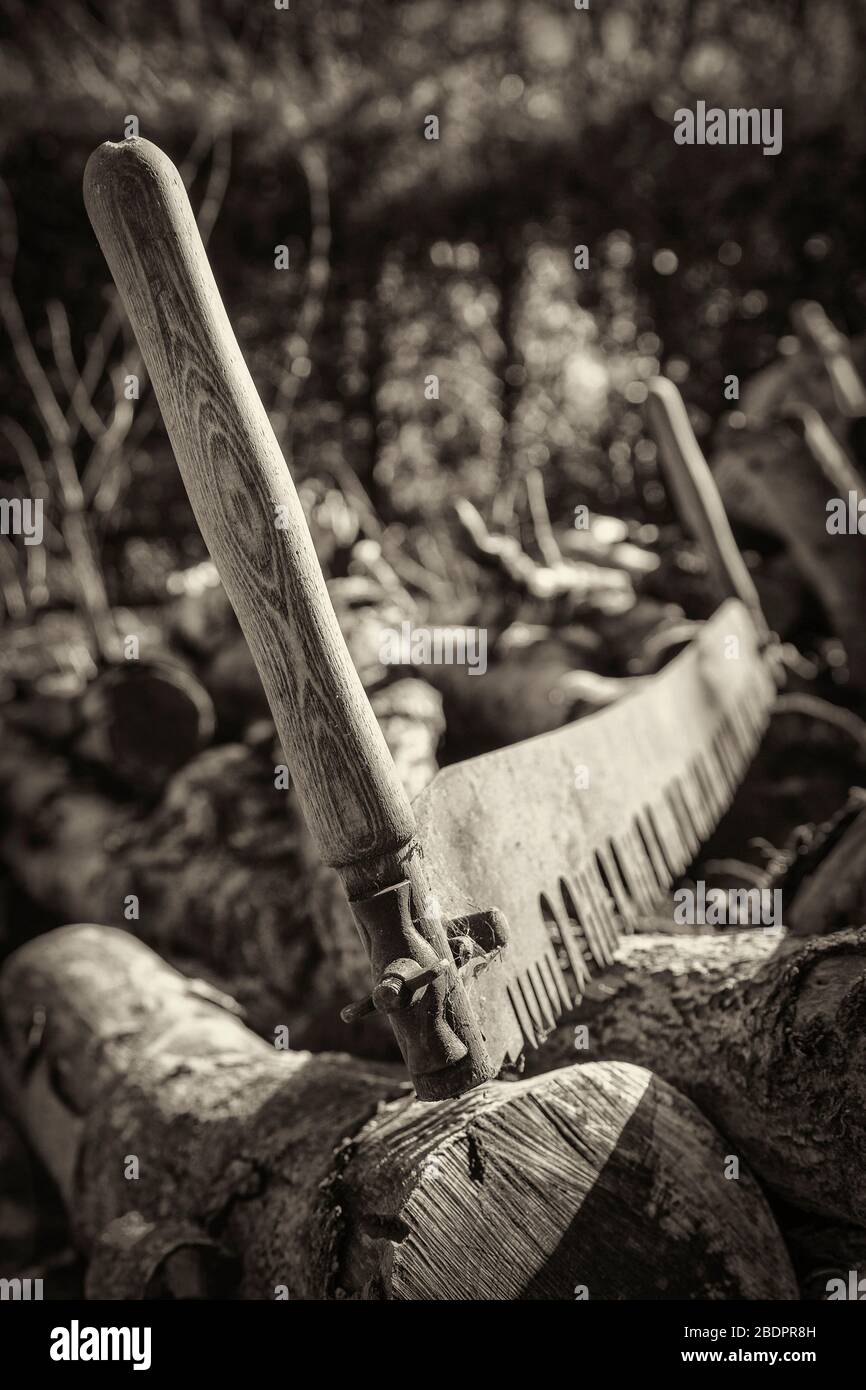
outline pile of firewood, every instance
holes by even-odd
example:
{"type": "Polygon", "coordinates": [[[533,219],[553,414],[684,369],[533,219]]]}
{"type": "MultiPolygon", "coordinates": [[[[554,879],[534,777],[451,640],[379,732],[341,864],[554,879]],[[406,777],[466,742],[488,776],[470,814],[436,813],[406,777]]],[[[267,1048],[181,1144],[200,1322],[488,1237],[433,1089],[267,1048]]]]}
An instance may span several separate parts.
{"type": "MultiPolygon", "coordinates": [[[[756,539],[755,580],[769,616],[785,640],[790,681],[748,779],[691,874],[713,881],[783,889],[788,928],[682,930],[669,916],[643,925],[522,1074],[432,1107],[413,1100],[389,1032],[376,1015],[346,1030],[338,1010],[369,987],[366,961],[337,875],[317,862],[248,650],[218,584],[199,585],[174,600],[159,630],[157,652],[183,668],[214,720],[179,763],[175,744],[156,788],[129,777],[142,752],[119,764],[79,681],[27,650],[7,667],[0,779],[1,859],[44,923],[86,922],[35,936],[26,920],[10,919],[0,989],[0,1086],[7,1105],[57,1186],[92,1297],[395,1298],[777,1298],[826,1296],[827,1281],[866,1258],[864,999],[866,988],[866,875],[863,871],[865,727],[858,714],[866,677],[859,624],[861,563],[855,546],[829,546],[816,518],[843,483],[856,479],[856,399],[840,397],[827,340],[806,342],[801,355],[750,385],[740,422],[721,433],[716,470],[730,509],[756,539]],[[825,628],[805,656],[792,645],[819,603],[825,628]]],[[[406,789],[412,796],[433,777],[442,748],[449,759],[548,731],[620,697],[685,646],[707,606],[694,553],[687,545],[657,549],[639,527],[609,519],[563,534],[550,525],[538,477],[525,482],[531,538],[493,532],[468,502],[455,521],[466,542],[459,575],[420,585],[422,567],[342,516],[345,576],[330,585],[343,630],[406,789]],[[456,611],[496,634],[486,680],[468,681],[455,667],[388,669],[377,644],[382,627],[456,611]],[[690,590],[690,618],[672,598],[690,590]]]]}

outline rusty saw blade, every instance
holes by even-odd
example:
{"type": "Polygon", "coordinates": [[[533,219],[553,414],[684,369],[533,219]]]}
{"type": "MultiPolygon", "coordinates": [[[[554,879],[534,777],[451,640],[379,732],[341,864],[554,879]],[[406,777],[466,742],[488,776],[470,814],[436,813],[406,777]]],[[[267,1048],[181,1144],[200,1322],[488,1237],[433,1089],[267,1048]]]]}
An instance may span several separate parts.
{"type": "Polygon", "coordinates": [[[615,705],[557,731],[444,769],[413,803],[430,882],[443,917],[458,922],[494,906],[505,916],[509,927],[507,946],[469,961],[461,970],[495,1068],[517,1060],[527,1045],[535,1048],[581,997],[592,974],[609,964],[621,933],[654,907],[707,839],[731,801],[764,730],[777,687],[761,652],[762,636],[740,600],[728,600],[704,626],[693,643],[664,670],[615,705]]]}

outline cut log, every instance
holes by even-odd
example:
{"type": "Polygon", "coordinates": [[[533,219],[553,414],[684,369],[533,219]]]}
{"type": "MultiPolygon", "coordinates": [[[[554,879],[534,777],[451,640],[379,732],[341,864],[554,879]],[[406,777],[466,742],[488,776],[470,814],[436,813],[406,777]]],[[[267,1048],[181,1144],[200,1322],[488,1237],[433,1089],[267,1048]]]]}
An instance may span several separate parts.
{"type": "Polygon", "coordinates": [[[866,924],[866,793],[858,788],[853,790],[848,804],[836,821],[817,831],[810,857],[817,861],[811,873],[803,879],[793,897],[789,918],[792,933],[799,936],[827,934],[840,929],[850,923],[866,924]]]}
{"type": "Polygon", "coordinates": [[[751,422],[761,426],[786,415],[794,407],[805,404],[818,411],[842,445],[848,441],[850,418],[837,389],[838,371],[831,374],[829,358],[843,351],[850,361],[849,374],[866,374],[866,336],[848,340],[826,320],[820,325],[817,317],[823,313],[817,304],[800,301],[791,307],[792,326],[800,339],[800,350],[775,361],[750,376],[742,391],[740,408],[751,422]]]}
{"type": "Polygon", "coordinates": [[[854,1271],[854,1283],[858,1284],[866,1268],[866,1230],[859,1226],[828,1223],[816,1217],[804,1217],[798,1213],[798,1219],[784,1224],[786,1242],[794,1260],[803,1299],[819,1301],[846,1299],[850,1297],[851,1275],[854,1271]]]}
{"type": "Polygon", "coordinates": [[[7,1094],[73,1214],[76,1240],[89,1256],[89,1297],[194,1296],[229,1292],[240,1298],[492,1299],[657,1298],[789,1298],[797,1293],[786,1250],[759,1189],[747,1171],[728,1181],[725,1144],[692,1103],[643,1069],[621,1064],[580,1065],[517,1083],[493,1083],[456,1100],[426,1106],[409,1098],[402,1074],[345,1057],[285,1052],[267,1044],[128,934],[107,928],[78,925],[46,935],[15,952],[0,977],[1,1073],[7,1094]]]}
{"type": "Polygon", "coordinates": [[[781,847],[805,824],[829,820],[847,800],[852,783],[864,780],[865,724],[854,712],[806,693],[788,691],[777,698],[766,735],[726,815],[699,853],[703,862],[721,858],[741,858],[766,869],[766,843],[781,847]]]}
{"type": "MultiPolygon", "coordinates": [[[[401,623],[413,615],[382,593],[378,586],[354,577],[330,582],[328,587],[340,624],[340,628],[365,689],[371,694],[387,680],[391,673],[380,660],[383,630],[400,630],[401,623]]],[[[272,715],[249,648],[232,615],[230,628],[223,625],[224,640],[201,654],[201,679],[213,699],[223,728],[239,733],[251,720],[272,715]]],[[[206,612],[212,612],[216,601],[211,595],[206,612]]],[[[192,618],[187,608],[182,617],[189,624],[192,618]]],[[[228,602],[221,587],[218,592],[228,602]]]]}
{"type": "Polygon", "coordinates": [[[786,938],[781,927],[691,936],[639,935],[623,941],[615,965],[600,978],[577,1016],[588,1035],[560,1028],[528,1070],[573,1062],[576,1057],[619,1059],[649,1067],[692,1098],[769,1188],[796,1206],[837,1220],[866,1224],[866,930],[846,931],[807,941],[786,938]],[[588,1043],[587,1051],[575,1052],[575,1041],[588,1043]]]}
{"type": "MultiPolygon", "coordinates": [[[[316,861],[292,789],[276,790],[270,750],[234,744],[207,750],[172,779],[159,806],[144,816],[75,776],[65,758],[46,758],[31,743],[6,741],[0,753],[0,788],[5,814],[0,849],[4,860],[31,898],[61,921],[92,916],[135,933],[161,952],[239,999],[255,1029],[270,1035],[275,1023],[291,1018],[294,1037],[307,1047],[331,1046],[346,1028],[339,1020],[339,1005],[369,989],[369,966],[336,875],[316,861]]],[[[387,1027],[375,1016],[352,1029],[352,1045],[368,1056],[395,1056],[387,1027]]]]}
{"type": "MultiPolygon", "coordinates": [[[[32,899],[62,920],[90,917],[134,931],[164,954],[207,975],[217,987],[237,996],[248,1010],[251,1025],[269,1034],[275,1022],[291,1016],[294,1036],[304,1047],[340,1047],[348,1030],[339,1020],[340,1005],[370,989],[369,966],[337,874],[321,865],[308,837],[293,788],[275,784],[275,767],[283,762],[268,722],[260,746],[224,745],[206,751],[173,777],[159,805],[145,815],[76,777],[73,766],[62,757],[47,757],[27,738],[6,739],[0,752],[0,797],[4,812],[0,854],[32,899]]],[[[440,696],[423,681],[406,678],[374,693],[373,705],[405,788],[414,795],[436,772],[435,751],[443,727],[440,696]]],[[[396,1057],[390,1030],[377,1015],[352,1027],[351,1046],[362,1055],[396,1057]]]]}
{"type": "Polygon", "coordinates": [[[863,480],[812,411],[797,429],[791,419],[762,427],[736,430],[723,439],[713,462],[716,481],[731,518],[762,527],[783,541],[801,576],[822,605],[831,629],[845,646],[851,684],[859,690],[866,688],[866,640],[861,617],[866,599],[866,556],[859,533],[828,533],[828,504],[841,498],[847,508],[850,492],[858,504],[866,493],[863,480]]]}

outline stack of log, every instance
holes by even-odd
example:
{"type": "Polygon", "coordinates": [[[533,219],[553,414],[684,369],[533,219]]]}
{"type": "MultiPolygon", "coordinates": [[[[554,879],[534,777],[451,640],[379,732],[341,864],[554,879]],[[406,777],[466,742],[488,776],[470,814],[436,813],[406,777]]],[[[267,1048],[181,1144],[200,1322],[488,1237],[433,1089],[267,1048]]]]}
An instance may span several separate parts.
{"type": "MultiPolygon", "coordinates": [[[[127,930],[82,925],[41,936],[12,954],[0,979],[0,1075],[6,1100],[57,1184],[86,1258],[88,1295],[95,1297],[625,1298],[644,1297],[786,1298],[823,1291],[819,1271],[847,1268],[866,1243],[866,1189],[860,1179],[866,1075],[862,1060],[866,930],[827,931],[861,921],[863,797],[809,837],[800,832],[767,868],[767,881],[783,885],[791,929],[673,935],[670,925],[629,938],[574,1017],[531,1059],[524,1076],[431,1108],[413,1100],[384,1030],[347,1033],[337,1010],[365,981],[365,963],[334,875],[314,863],[290,795],[273,790],[273,749],[265,744],[215,747],[176,776],[156,810],[117,824],[118,806],[98,791],[68,786],[68,768],[21,744],[4,752],[4,802],[17,813],[3,846],[35,896],[67,918],[98,916],[127,930]],[[135,893],[139,919],[124,918],[123,904],[135,893]]],[[[854,759],[857,728],[820,725],[813,757],[824,760],[828,743],[854,759]]],[[[814,722],[784,708],[776,717],[789,736],[798,718],[815,738],[814,722]]],[[[417,734],[426,725],[423,705],[401,714],[417,734]]],[[[438,711],[428,706],[428,746],[435,749],[438,711]]],[[[391,686],[392,716],[402,682],[391,686]]]]}
{"type": "Polygon", "coordinates": [[[88,1254],[87,1291],[89,1297],[458,1298],[794,1297],[796,1286],[789,1256],[760,1188],[745,1167],[729,1182],[730,1145],[684,1094],[642,1066],[609,1062],[578,1065],[520,1081],[493,1083],[456,1101],[427,1106],[410,1098],[402,1073],[342,1055],[283,1051],[263,1041],[127,933],[85,925],[61,930],[23,948],[8,962],[0,987],[3,1084],[74,1218],[75,1237],[88,1254]]]}
{"type": "Polygon", "coordinates": [[[850,902],[865,890],[846,839],[863,840],[863,806],[794,896],[790,916],[797,927],[683,935],[642,933],[625,940],[612,967],[597,980],[578,1012],[531,1060],[523,1079],[496,1082],[455,1102],[426,1106],[414,1100],[400,1068],[338,1053],[291,1050],[291,1014],[264,1039],[243,1024],[232,1001],[173,969],[127,931],[88,925],[57,930],[18,949],[0,977],[0,1075],[5,1096],[60,1190],[87,1261],[87,1293],[93,1297],[629,1298],[634,1297],[788,1298],[798,1296],[792,1255],[805,1291],[818,1270],[840,1268],[866,1245],[864,1002],[866,995],[866,928],[805,937],[814,885],[847,861],[850,902]]]}
{"type": "MultiPolygon", "coordinates": [[[[177,604],[174,631],[213,701],[223,739],[174,773],[157,803],[131,800],[21,720],[0,753],[1,855],[31,899],[59,921],[82,921],[19,944],[0,973],[0,1086],[6,1105],[54,1181],[85,1263],[90,1298],[563,1299],[825,1297],[829,1280],[866,1261],[866,1062],[866,882],[861,851],[866,831],[863,779],[865,728],[854,711],[816,699],[804,678],[780,701],[748,782],[708,847],[703,874],[783,889],[787,928],[684,932],[662,918],[624,940],[613,963],[521,1074],[432,1107],[416,1101],[376,1016],[347,1032],[338,1008],[367,988],[367,965],[336,875],[316,862],[247,651],[215,589],[204,606],[177,604]]],[[[652,590],[653,562],[622,533],[616,554],[591,537],[556,543],[534,490],[540,564],[463,507],[460,519],[473,545],[535,608],[512,604],[480,716],[491,745],[540,732],[623,694],[689,639],[682,613],[652,590]],[[613,673],[594,659],[613,629],[631,653],[613,673]]],[[[796,489],[774,487],[773,410],[750,405],[735,454],[718,460],[728,497],[779,539],[847,651],[849,689],[863,689],[862,647],[851,616],[861,563],[844,549],[827,556],[813,518],[844,474],[807,401],[797,415],[825,466],[800,468],[796,489]]],[[[467,695],[447,669],[435,688],[412,671],[384,672],[374,639],[385,620],[399,623],[403,591],[368,545],[365,561],[377,580],[355,574],[335,586],[345,631],[409,795],[433,776],[446,710],[458,725],[467,695]]]]}

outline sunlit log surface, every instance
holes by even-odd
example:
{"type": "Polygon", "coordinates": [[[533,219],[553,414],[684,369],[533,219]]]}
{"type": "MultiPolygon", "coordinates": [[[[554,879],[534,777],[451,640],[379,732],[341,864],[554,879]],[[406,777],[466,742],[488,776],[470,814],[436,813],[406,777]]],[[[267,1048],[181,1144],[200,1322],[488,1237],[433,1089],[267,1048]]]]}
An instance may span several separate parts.
{"type": "Polygon", "coordinates": [[[455,1101],[429,1105],[408,1099],[402,1074],[338,1055],[287,1052],[266,1044],[126,932],[80,925],[46,935],[15,953],[0,976],[3,1089],[68,1205],[77,1240],[89,1255],[88,1292],[91,1297],[138,1297],[160,1291],[180,1297],[228,1289],[245,1298],[782,1298],[796,1294],[788,1255],[758,1187],[745,1169],[730,1181],[728,1146],[690,1101],[642,1068],[617,1063],[581,1065],[516,1083],[492,1083],[455,1101]]]}
{"type": "Polygon", "coordinates": [[[822,938],[786,940],[783,929],[764,928],[685,936],[636,935],[622,942],[616,961],[583,1006],[577,1021],[587,1024],[586,1051],[576,1052],[574,1028],[563,1028],[531,1062],[533,1072],[583,1056],[613,1058],[647,1066],[692,1097],[770,1189],[800,1207],[837,1219],[866,1224],[866,1180],[861,1159],[866,1143],[866,1009],[866,929],[844,931],[822,938]]]}

